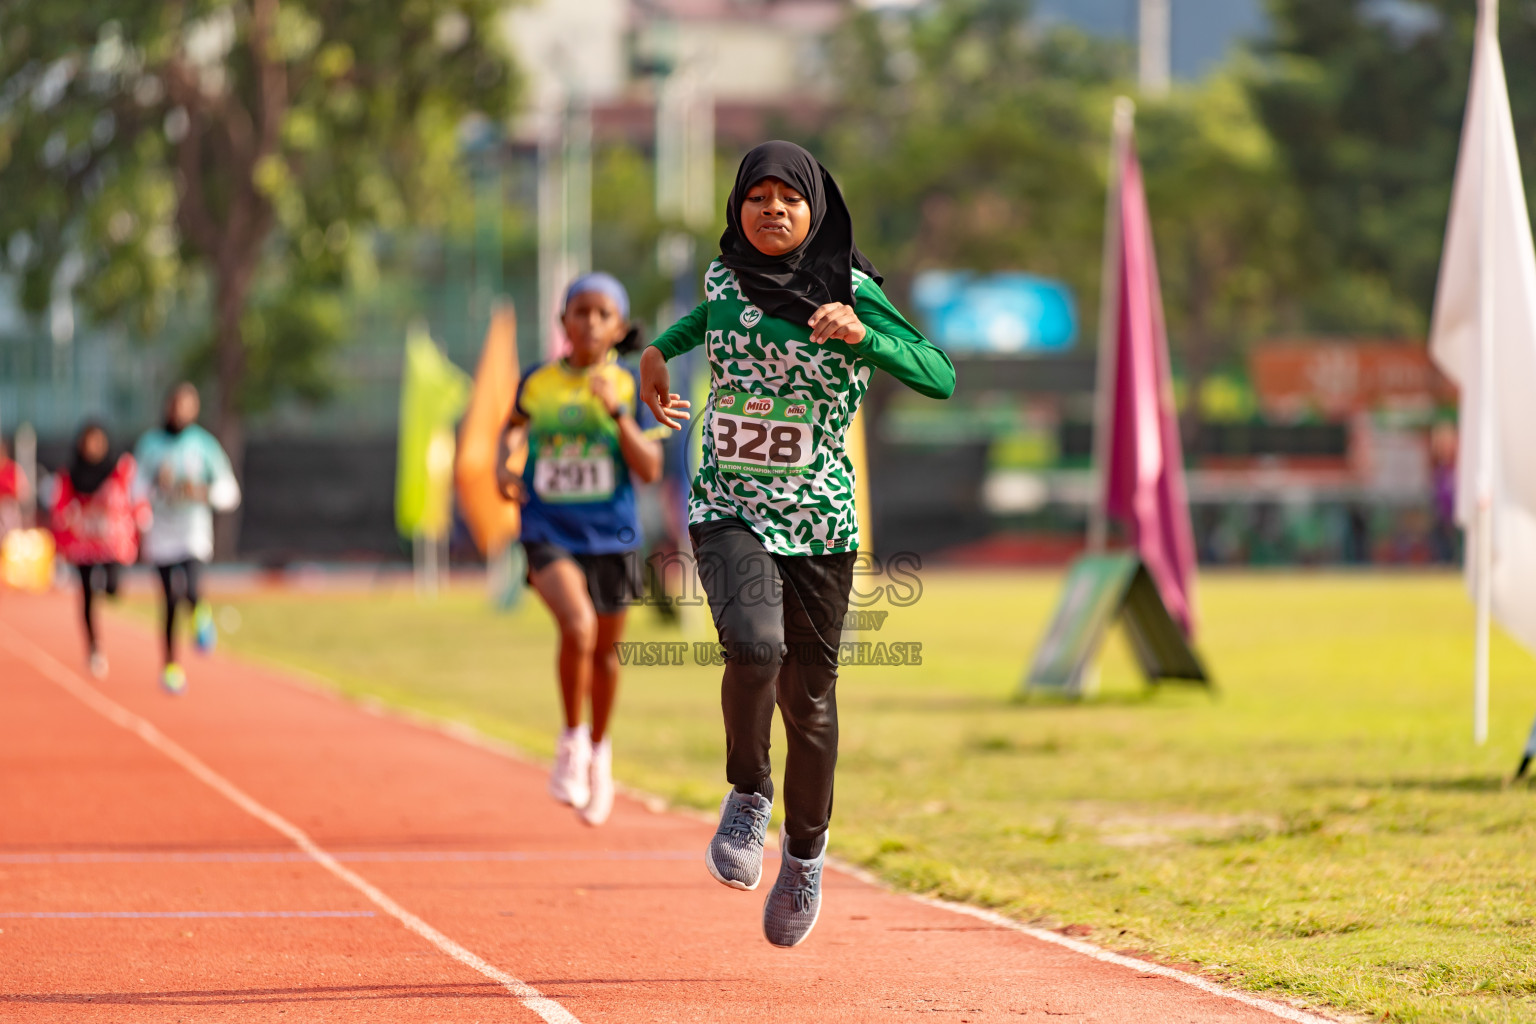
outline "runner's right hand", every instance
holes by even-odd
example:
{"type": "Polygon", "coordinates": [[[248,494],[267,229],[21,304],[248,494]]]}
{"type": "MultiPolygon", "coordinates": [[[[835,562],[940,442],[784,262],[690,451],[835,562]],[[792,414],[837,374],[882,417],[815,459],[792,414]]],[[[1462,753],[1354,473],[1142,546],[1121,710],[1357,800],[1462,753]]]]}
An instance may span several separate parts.
{"type": "Polygon", "coordinates": [[[652,346],[646,348],[641,358],[640,368],[641,372],[640,390],[642,399],[660,424],[670,427],[675,430],[681,430],[689,415],[690,402],[677,394],[670,392],[670,378],[665,359],[660,350],[652,346]]]}

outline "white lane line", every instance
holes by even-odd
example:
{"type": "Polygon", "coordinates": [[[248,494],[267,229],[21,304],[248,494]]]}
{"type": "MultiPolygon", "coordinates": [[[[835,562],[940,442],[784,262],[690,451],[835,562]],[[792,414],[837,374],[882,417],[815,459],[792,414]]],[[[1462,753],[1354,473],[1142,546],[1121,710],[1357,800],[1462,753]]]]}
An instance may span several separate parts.
{"type": "MultiPolygon", "coordinates": [[[[596,852],[574,851],[330,851],[333,858],[342,863],[534,863],[697,861],[697,851],[602,851],[596,852]]],[[[285,851],[147,851],[50,851],[0,854],[0,864],[21,865],[183,863],[287,863],[309,861],[307,853],[285,851]]],[[[776,859],[776,854],[770,852],[767,859],[776,859]]]]}
{"type": "MultiPolygon", "coordinates": [[[[892,890],[881,878],[853,865],[828,857],[829,866],[878,889],[953,913],[969,916],[1059,946],[1100,961],[1185,984],[1215,996],[1248,1005],[1297,1024],[1338,1024],[1342,1021],[1360,1019],[1346,1016],[1324,1017],[1276,1001],[1254,996],[1187,972],[1111,952],[1087,942],[1023,924],[993,912],[961,904],[892,890]]],[[[395,707],[376,700],[354,700],[342,697],[336,687],[322,675],[285,665],[275,665],[277,679],[310,693],[356,707],[371,715],[415,725],[479,749],[486,750],[521,765],[540,764],[523,751],[502,740],[488,736],[468,724],[395,707]]],[[[651,809],[714,822],[708,814],[690,814],[686,809],[670,807],[664,799],[623,787],[621,791],[651,809]]],[[[777,856],[770,848],[766,857],[777,856]]]]}
{"type": "MultiPolygon", "coordinates": [[[[892,890],[883,880],[856,866],[829,857],[830,868],[886,892],[905,897],[953,913],[965,915],[1063,947],[1093,959],[1186,984],[1207,993],[1257,1008],[1295,1024],[1334,1024],[1360,1018],[1320,1016],[1277,1001],[1265,999],[1177,969],[1107,951],[1095,945],[1047,930],[1025,925],[1004,916],[975,907],[892,890]]],[[[391,706],[376,700],[363,702],[341,697],[337,688],[321,675],[279,665],[277,678],[311,693],[360,707],[367,713],[424,728],[476,748],[486,750],[521,765],[539,764],[524,752],[504,741],[486,735],[468,724],[391,706]]],[[[714,822],[715,818],[706,813],[694,815],[682,808],[670,807],[660,798],[633,789],[625,793],[650,808],[714,822]]],[[[777,858],[777,853],[770,848],[764,858],[777,858]]]]}
{"type": "Polygon", "coordinates": [[[913,899],[924,904],[968,916],[1060,946],[1102,962],[1129,968],[1143,974],[1151,974],[1186,984],[1210,994],[1242,1003],[1296,1024],[1338,1024],[1337,1020],[1323,1017],[1288,1005],[1235,990],[1196,975],[1173,968],[1118,954],[1055,932],[1025,925],[988,910],[932,898],[912,895],[913,899]]]}
{"type": "Polygon", "coordinates": [[[313,910],[309,911],[42,911],[24,912],[20,911],[0,912],[0,918],[9,919],[183,919],[230,918],[374,918],[376,912],[356,910],[336,911],[313,910]]]}
{"type": "Polygon", "coordinates": [[[257,819],[289,839],[317,863],[357,891],[408,929],[453,959],[502,985],[509,993],[548,1024],[581,1024],[569,1011],[528,984],[488,962],[417,917],[358,874],[340,863],[303,831],[251,797],[158,730],[153,724],[106,697],[10,625],[0,623],[11,639],[8,645],[12,652],[102,716],[135,735],[257,819]]]}
{"type": "MultiPolygon", "coordinates": [[[[995,912],[955,902],[909,893],[898,894],[927,906],[980,920],[1002,929],[1021,933],[1041,941],[1060,946],[1098,961],[1131,969],[1143,975],[1150,974],[1188,985],[1212,995],[1241,1003],[1264,1011],[1295,1024],[1340,1024],[1341,1018],[1327,1018],[1286,1004],[1245,993],[1191,973],[1136,958],[1114,953],[1092,944],[1045,929],[1029,926],[995,912]]],[[[828,864],[835,870],[887,892],[892,891],[880,879],[862,868],[828,857],[828,864]]]]}
{"type": "MultiPolygon", "coordinates": [[[[1359,1018],[1327,1018],[1272,1000],[1264,999],[1183,971],[1107,951],[1092,944],[1043,929],[1031,927],[992,912],[970,906],[892,890],[883,880],[856,866],[829,857],[829,867],[883,891],[954,913],[962,914],[1066,948],[1093,959],[1186,984],[1207,993],[1257,1008],[1297,1024],[1334,1024],[1359,1018]]],[[[276,664],[277,678],[306,692],[351,705],[371,715],[415,725],[525,766],[540,764],[523,751],[502,740],[484,734],[469,724],[388,705],[377,699],[357,700],[341,696],[337,687],[323,676],[305,669],[276,664]]],[[[692,814],[648,793],[620,787],[622,792],[658,813],[664,811],[713,823],[716,819],[707,813],[692,814]]],[[[776,858],[777,853],[770,848],[765,857],[776,858]]]]}

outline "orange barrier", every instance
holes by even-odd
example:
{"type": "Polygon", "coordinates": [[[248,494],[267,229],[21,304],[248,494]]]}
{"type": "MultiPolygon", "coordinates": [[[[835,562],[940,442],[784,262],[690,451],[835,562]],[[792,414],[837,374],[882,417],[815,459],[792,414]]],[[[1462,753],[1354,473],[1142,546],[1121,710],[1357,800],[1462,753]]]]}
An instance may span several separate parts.
{"type": "MultiPolygon", "coordinates": [[[[501,456],[504,430],[514,401],[519,375],[516,341],[516,322],[513,307],[506,303],[493,313],[472,387],[468,409],[462,423],[454,465],[454,479],[459,508],[481,552],[489,555],[520,536],[520,505],[503,497],[497,482],[497,460],[501,456]]],[[[506,468],[520,476],[527,459],[526,443],[506,453],[506,468]]]]}

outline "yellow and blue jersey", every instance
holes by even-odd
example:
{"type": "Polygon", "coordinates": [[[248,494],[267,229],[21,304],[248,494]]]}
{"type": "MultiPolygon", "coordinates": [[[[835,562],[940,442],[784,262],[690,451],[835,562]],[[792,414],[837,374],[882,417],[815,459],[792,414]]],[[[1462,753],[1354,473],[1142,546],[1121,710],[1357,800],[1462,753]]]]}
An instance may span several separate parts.
{"type": "Polygon", "coordinates": [[[523,513],[522,539],[528,543],[553,543],[574,554],[612,554],[636,549],[641,537],[633,483],[620,449],[618,424],[590,388],[592,374],[607,376],[623,409],[635,413],[637,388],[634,376],[610,353],[605,362],[586,368],[573,367],[563,360],[535,365],[521,378],[514,408],[528,423],[529,453],[523,476],[527,498],[523,513]]]}

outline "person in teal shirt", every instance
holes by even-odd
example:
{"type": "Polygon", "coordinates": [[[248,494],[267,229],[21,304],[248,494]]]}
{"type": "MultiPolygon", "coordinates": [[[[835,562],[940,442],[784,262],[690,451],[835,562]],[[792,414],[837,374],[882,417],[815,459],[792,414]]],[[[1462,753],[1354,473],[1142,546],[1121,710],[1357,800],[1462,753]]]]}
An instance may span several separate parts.
{"type": "Polygon", "coordinates": [[[926,397],[948,398],[956,384],[952,362],[901,315],[880,288],[881,277],[854,244],[851,218],[835,181],[811,154],[789,142],[768,142],[746,154],[728,202],[720,255],[705,272],[705,301],[657,338],[641,357],[641,396],[661,422],[680,429],[689,404],[671,392],[666,360],[703,345],[711,368],[711,396],[702,420],[703,452],[690,497],[689,518],[697,565],[725,654],[722,688],[730,791],[722,801],[720,825],[706,852],[706,865],[715,879],[736,889],[756,889],[774,794],[769,744],[775,701],[784,721],[787,744],[784,778],[785,823],[780,873],[764,905],[764,934],[774,945],[793,946],[807,938],[820,912],[821,874],[831,813],[838,730],[835,691],[839,645],[859,542],[854,473],[845,438],[875,370],[884,370],[926,397]]]}
{"type": "Polygon", "coordinates": [[[163,426],[142,436],[135,449],[136,473],[135,494],[150,503],[152,522],[142,541],[143,557],[157,568],[163,592],[164,661],[161,678],[162,687],[172,695],[185,692],[186,675],[176,656],[177,609],[184,605],[192,610],[196,647],[205,652],[213,648],[216,635],[211,608],[199,597],[199,568],[213,556],[213,511],[230,512],[240,504],[240,489],[229,459],[217,440],[197,423],[201,401],[195,385],[185,381],[173,388],[167,399],[163,426]]]}

